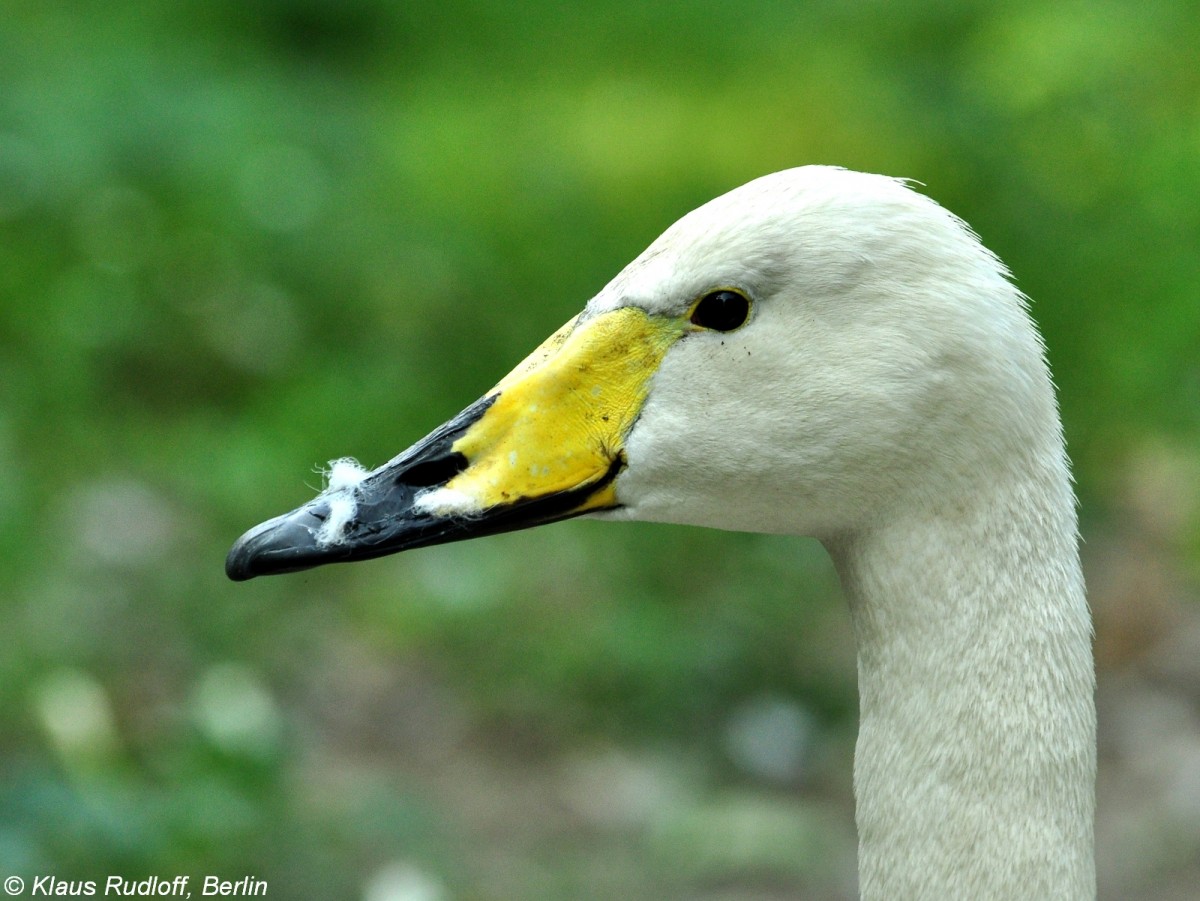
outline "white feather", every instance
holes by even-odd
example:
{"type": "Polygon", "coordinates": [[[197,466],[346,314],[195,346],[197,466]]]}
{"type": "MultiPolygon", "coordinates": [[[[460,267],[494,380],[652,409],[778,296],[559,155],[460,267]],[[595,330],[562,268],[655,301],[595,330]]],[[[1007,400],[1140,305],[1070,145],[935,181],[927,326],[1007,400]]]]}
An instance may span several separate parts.
{"type": "Polygon", "coordinates": [[[331,496],[327,499],[329,511],[326,519],[316,534],[317,543],[323,547],[327,547],[344,543],[346,526],[353,520],[357,510],[357,503],[352,493],[342,493],[331,496]]]}
{"type": "Polygon", "coordinates": [[[325,520],[316,533],[316,539],[319,546],[328,547],[344,543],[347,526],[353,521],[357,512],[357,501],[361,483],[370,472],[352,458],[346,457],[330,461],[323,473],[327,484],[320,497],[328,504],[328,513],[325,520]]]}
{"type": "Polygon", "coordinates": [[[323,472],[327,481],[326,490],[330,492],[340,492],[349,489],[355,489],[369,473],[357,460],[347,457],[331,461],[323,472]]]}
{"type": "Polygon", "coordinates": [[[413,507],[419,512],[445,518],[456,517],[470,517],[478,514],[481,508],[477,499],[469,494],[451,488],[441,487],[425,491],[417,497],[413,507]]]}

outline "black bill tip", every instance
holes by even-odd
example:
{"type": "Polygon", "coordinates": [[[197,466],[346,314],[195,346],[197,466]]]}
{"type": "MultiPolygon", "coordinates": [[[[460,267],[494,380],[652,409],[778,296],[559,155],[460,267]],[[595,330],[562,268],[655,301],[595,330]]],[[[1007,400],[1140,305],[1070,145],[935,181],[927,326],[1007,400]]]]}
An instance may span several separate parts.
{"type": "Polygon", "coordinates": [[[329,561],[329,552],[318,541],[317,536],[323,524],[327,508],[323,512],[320,505],[311,504],[261,524],[248,531],[236,541],[226,558],[225,571],[230,580],[243,581],[259,576],[293,572],[313,567],[329,561]]]}
{"type": "Polygon", "coordinates": [[[453,443],[473,425],[495,401],[495,394],[484,397],[381,468],[368,475],[350,491],[324,493],[307,504],[250,529],[236,541],[226,557],[225,572],[232,581],[243,581],[259,576],[294,572],[330,563],[373,558],[415,546],[453,540],[459,530],[456,521],[439,521],[412,508],[418,491],[443,485],[467,466],[467,458],[453,449],[453,443]],[[330,536],[323,528],[331,513],[330,500],[339,494],[354,501],[354,516],[330,536]]]}
{"type": "Polygon", "coordinates": [[[353,486],[327,490],[309,503],[249,530],[234,543],[226,558],[225,571],[230,580],[243,581],[260,576],[293,572],[328,564],[375,558],[405,550],[526,528],[608,508],[592,503],[595,496],[611,485],[625,465],[624,453],[615,454],[603,472],[598,472],[575,487],[530,497],[517,497],[468,515],[434,513],[422,508],[418,498],[423,492],[441,487],[469,467],[467,457],[454,449],[454,442],[489,408],[497,396],[491,394],[385,465],[360,478],[353,486]]]}

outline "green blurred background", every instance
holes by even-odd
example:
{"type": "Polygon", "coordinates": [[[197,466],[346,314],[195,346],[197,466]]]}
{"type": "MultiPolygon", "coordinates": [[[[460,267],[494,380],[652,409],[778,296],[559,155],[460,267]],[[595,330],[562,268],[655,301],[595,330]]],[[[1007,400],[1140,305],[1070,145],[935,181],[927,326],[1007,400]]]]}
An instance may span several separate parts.
{"type": "Polygon", "coordinates": [[[835,577],[819,545],[795,539],[583,522],[239,585],[224,580],[223,554],[243,529],[310,498],[325,461],[348,454],[376,466],[477,397],[677,217],[702,201],[767,171],[816,161],[910,177],[972,224],[1013,269],[1046,334],[1077,474],[1101,679],[1100,897],[1193,899],[1200,880],[1200,263],[1200,9],[1195,2],[545,2],[316,0],[0,3],[0,611],[0,875],[260,877],[274,899],[849,899],[855,892],[850,762],[855,728],[854,648],[835,577]]]}

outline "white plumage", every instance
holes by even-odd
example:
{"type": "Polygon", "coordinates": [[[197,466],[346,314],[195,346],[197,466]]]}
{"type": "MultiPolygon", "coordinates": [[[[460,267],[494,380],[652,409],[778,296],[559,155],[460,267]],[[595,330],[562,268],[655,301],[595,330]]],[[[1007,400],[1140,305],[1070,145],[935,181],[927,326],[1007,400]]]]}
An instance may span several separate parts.
{"type": "Polygon", "coordinates": [[[876,899],[1084,899],[1095,895],[1092,833],[1095,756],[1091,625],[1078,561],[1075,506],[1054,395],[1039,336],[1004,268],[960,220],[897,180],[821,166],[772,174],[716,199],[681,219],[591,301],[589,313],[631,304],[666,313],[715,285],[739,285],[755,300],[751,319],[742,329],[707,340],[681,340],[665,355],[627,444],[628,465],[615,484],[621,508],[603,516],[817,536],[830,551],[848,595],[858,644],[861,718],[855,769],[862,897],[876,899]]]}

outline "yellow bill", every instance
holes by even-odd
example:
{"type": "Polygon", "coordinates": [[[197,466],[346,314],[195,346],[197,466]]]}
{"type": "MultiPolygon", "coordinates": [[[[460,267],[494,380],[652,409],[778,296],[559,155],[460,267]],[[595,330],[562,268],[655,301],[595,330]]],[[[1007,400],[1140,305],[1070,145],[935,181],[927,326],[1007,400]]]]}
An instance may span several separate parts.
{"type": "Polygon", "coordinates": [[[479,401],[385,465],[350,484],[340,484],[304,506],[250,530],[235,544],[226,561],[227,574],[237,579],[383,555],[410,548],[528,527],[619,505],[614,484],[624,464],[623,445],[645,402],[652,378],[668,349],[688,328],[686,319],[654,316],[631,306],[591,316],[581,314],[554,334],[479,401]]]}

